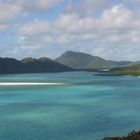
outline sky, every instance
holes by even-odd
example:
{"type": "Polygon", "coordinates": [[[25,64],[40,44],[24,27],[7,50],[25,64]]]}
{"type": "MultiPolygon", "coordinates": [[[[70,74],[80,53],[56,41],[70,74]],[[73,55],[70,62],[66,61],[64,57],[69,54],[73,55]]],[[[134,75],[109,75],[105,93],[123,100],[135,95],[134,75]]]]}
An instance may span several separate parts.
{"type": "Polygon", "coordinates": [[[42,57],[46,57],[55,58],[66,51],[70,50],[83,52],[102,57],[106,59],[115,60],[134,60],[132,61],[140,60],[140,0],[0,0],[0,57],[12,57],[20,59],[27,57],[33,57],[37,58],[42,57]]]}

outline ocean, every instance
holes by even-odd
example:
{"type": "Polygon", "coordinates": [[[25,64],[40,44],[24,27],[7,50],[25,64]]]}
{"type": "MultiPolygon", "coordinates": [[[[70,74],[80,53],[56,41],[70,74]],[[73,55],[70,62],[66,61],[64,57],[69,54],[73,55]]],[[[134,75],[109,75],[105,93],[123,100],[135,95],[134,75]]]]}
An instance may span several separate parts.
{"type": "Polygon", "coordinates": [[[110,136],[118,136],[127,135],[127,133],[133,130],[140,130],[140,77],[120,76],[95,76],[96,73],[88,72],[65,72],[63,73],[32,74],[24,74],[2,75],[0,77],[0,140],[102,140],[102,138],[110,136]]]}

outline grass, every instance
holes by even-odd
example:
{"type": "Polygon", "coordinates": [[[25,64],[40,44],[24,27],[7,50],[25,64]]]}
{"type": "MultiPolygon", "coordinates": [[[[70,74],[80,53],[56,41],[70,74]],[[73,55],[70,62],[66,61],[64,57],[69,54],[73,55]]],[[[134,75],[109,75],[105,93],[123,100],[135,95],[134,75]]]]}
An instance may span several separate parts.
{"type": "Polygon", "coordinates": [[[125,75],[136,76],[140,76],[140,71],[122,71],[118,72],[120,71],[114,71],[116,72],[112,72],[112,74],[117,75],[125,75]]]}

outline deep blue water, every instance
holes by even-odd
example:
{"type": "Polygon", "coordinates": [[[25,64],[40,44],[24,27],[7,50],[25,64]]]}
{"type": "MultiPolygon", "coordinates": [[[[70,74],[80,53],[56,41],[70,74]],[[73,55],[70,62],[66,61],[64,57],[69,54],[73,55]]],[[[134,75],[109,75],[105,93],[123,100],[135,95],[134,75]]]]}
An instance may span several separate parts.
{"type": "Polygon", "coordinates": [[[92,73],[80,72],[74,72],[70,73],[41,74],[4,75],[0,76],[0,82],[42,82],[46,83],[50,82],[55,83],[65,83],[64,85],[30,86],[0,86],[0,140],[100,140],[104,137],[108,136],[125,135],[130,131],[140,129],[140,78],[136,77],[126,77],[96,76],[92,73]]]}

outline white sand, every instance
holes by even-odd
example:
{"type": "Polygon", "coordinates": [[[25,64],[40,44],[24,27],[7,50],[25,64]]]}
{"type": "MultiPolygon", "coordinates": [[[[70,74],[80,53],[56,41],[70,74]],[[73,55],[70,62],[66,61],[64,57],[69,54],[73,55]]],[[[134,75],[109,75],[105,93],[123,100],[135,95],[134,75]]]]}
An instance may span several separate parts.
{"type": "Polygon", "coordinates": [[[28,82],[0,82],[0,86],[34,86],[43,85],[41,86],[46,85],[63,85],[63,83],[42,83],[28,82]]]}

